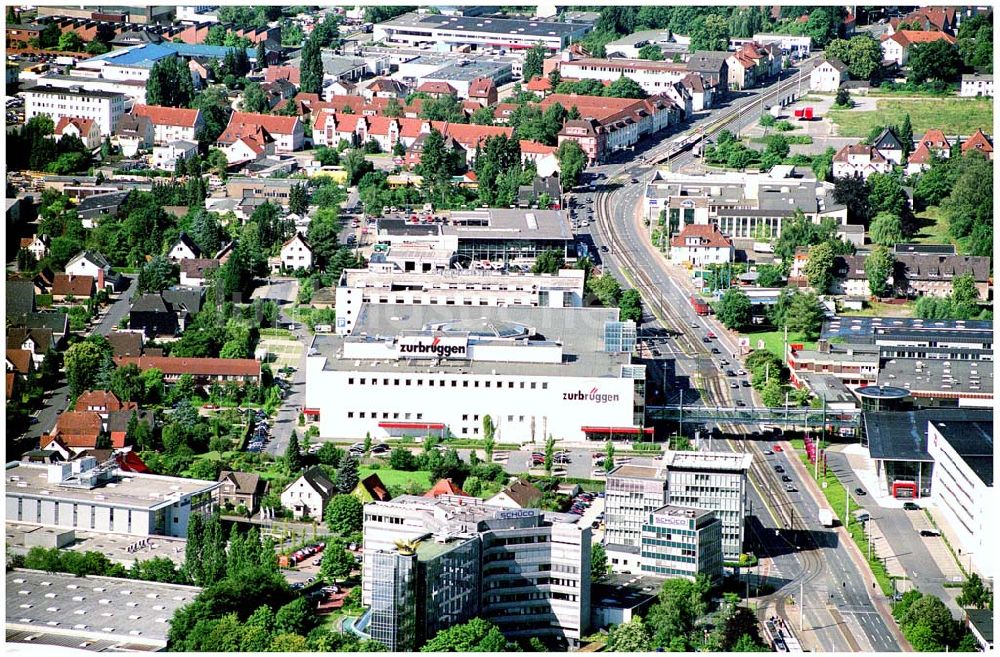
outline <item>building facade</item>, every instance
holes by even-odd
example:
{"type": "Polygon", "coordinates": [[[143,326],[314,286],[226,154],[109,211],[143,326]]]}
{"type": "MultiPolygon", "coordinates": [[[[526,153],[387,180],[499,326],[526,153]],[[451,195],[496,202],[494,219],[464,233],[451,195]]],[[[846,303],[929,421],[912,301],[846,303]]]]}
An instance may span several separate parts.
{"type": "Polygon", "coordinates": [[[534,636],[577,646],[589,628],[591,528],[579,525],[577,517],[528,509],[505,509],[488,505],[478,498],[444,495],[433,499],[411,496],[365,505],[363,603],[370,608],[370,635],[393,650],[416,650],[440,630],[477,616],[496,624],[509,640],[523,639],[534,636]]]}
{"type": "Polygon", "coordinates": [[[582,440],[595,433],[644,431],[645,367],[630,362],[635,336],[634,323],[618,321],[618,309],[363,304],[350,336],[314,336],[307,362],[306,406],[320,411],[320,434],[325,437],[428,435],[481,436],[483,416],[492,416],[499,440],[522,443],[543,441],[549,434],[559,440],[582,440]]]}
{"type": "Polygon", "coordinates": [[[211,514],[217,508],[216,491],[222,483],[119,471],[115,463],[100,464],[91,456],[70,462],[46,465],[14,462],[6,467],[6,519],[11,522],[95,532],[147,536],[186,537],[188,520],[193,513],[211,514]]]}
{"type": "Polygon", "coordinates": [[[744,454],[716,452],[672,452],[663,459],[667,478],[669,505],[712,510],[721,521],[722,549],[725,560],[737,560],[741,554],[745,533],[745,520],[748,514],[747,503],[748,473],[753,456],[748,453],[744,454]]]}
{"type": "Polygon", "coordinates": [[[67,89],[41,84],[22,92],[25,102],[25,122],[38,115],[48,115],[56,125],[63,118],[77,118],[90,119],[98,125],[101,136],[108,136],[113,133],[125,109],[125,96],[120,93],[92,90],[88,90],[81,86],[67,89]]]}
{"type": "Polygon", "coordinates": [[[447,270],[431,272],[403,272],[390,265],[371,263],[367,269],[348,269],[343,272],[336,291],[337,334],[347,335],[352,331],[363,303],[444,305],[566,307],[579,307],[583,305],[584,287],[584,271],[563,269],[556,275],[502,273],[483,270],[447,270]]]}
{"type": "Polygon", "coordinates": [[[664,506],[649,515],[642,525],[640,561],[642,573],[654,576],[671,577],[681,576],[693,579],[699,575],[704,575],[713,581],[719,580],[723,572],[722,525],[713,511],[675,506],[664,506]]]}

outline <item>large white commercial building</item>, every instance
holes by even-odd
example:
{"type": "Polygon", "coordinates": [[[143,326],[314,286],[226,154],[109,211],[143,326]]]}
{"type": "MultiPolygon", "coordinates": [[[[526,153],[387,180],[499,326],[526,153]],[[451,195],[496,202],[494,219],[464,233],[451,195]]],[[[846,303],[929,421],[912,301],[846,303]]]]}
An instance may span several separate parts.
{"type": "Polygon", "coordinates": [[[481,499],[464,496],[443,495],[436,498],[405,496],[364,506],[363,604],[369,608],[362,620],[371,637],[395,651],[415,651],[439,631],[477,616],[496,624],[509,640],[536,637],[564,642],[568,648],[578,646],[590,623],[591,529],[579,523],[579,516],[528,509],[505,509],[488,505],[481,499]]]}
{"type": "Polygon", "coordinates": [[[605,509],[606,543],[612,569],[638,571],[646,560],[641,556],[643,535],[651,514],[665,505],[714,511],[721,524],[722,551],[726,559],[737,560],[742,549],[747,508],[747,476],[753,455],[722,452],[686,452],[666,452],[662,461],[655,466],[621,465],[609,473],[606,486],[605,509]]]}
{"type": "Polygon", "coordinates": [[[766,173],[737,173],[681,174],[659,171],[647,185],[643,201],[645,216],[652,221],[658,220],[661,211],[665,211],[667,224],[672,234],[681,230],[686,226],[716,224],[721,232],[743,248],[755,241],[767,241],[781,236],[783,223],[793,218],[798,209],[816,224],[829,217],[841,226],[847,225],[847,207],[834,201],[831,184],[818,181],[810,171],[791,166],[779,166],[766,173]]]}
{"type": "Polygon", "coordinates": [[[575,269],[561,269],[557,275],[506,273],[480,269],[462,270],[451,269],[420,273],[402,271],[388,263],[371,262],[367,269],[347,269],[343,271],[335,294],[336,304],[336,334],[347,335],[352,331],[363,303],[380,304],[414,304],[452,306],[486,306],[497,307],[526,306],[555,307],[579,307],[583,305],[585,271],[575,269]]]}
{"type": "Polygon", "coordinates": [[[186,537],[188,521],[192,513],[212,513],[217,505],[215,492],[223,483],[164,476],[121,472],[114,463],[100,465],[90,456],[70,462],[49,465],[14,462],[7,465],[5,478],[6,520],[25,524],[132,535],[141,537],[156,535],[178,537],[186,537]]]}
{"type": "Polygon", "coordinates": [[[103,91],[111,93],[120,93],[126,96],[126,109],[138,104],[144,104],[146,100],[146,83],[138,80],[125,80],[107,79],[94,75],[86,75],[81,72],[75,72],[71,74],[50,73],[40,76],[37,81],[39,84],[66,89],[81,87],[93,91],[103,91]]]}
{"type": "Polygon", "coordinates": [[[491,416],[499,442],[541,443],[550,435],[559,440],[582,440],[596,435],[649,433],[653,429],[644,427],[645,367],[631,363],[635,339],[635,323],[619,321],[618,309],[565,307],[405,305],[363,303],[349,335],[315,335],[307,359],[306,406],[320,414],[320,436],[331,438],[355,438],[369,433],[376,438],[404,435],[452,435],[465,438],[481,437],[484,416],[491,416]]]}
{"type": "Polygon", "coordinates": [[[507,18],[496,18],[477,16],[450,16],[426,14],[411,12],[374,25],[373,41],[390,44],[429,45],[446,50],[469,45],[484,49],[528,49],[539,43],[554,52],[580,41],[591,29],[591,25],[507,18]]]}
{"type": "Polygon", "coordinates": [[[991,421],[949,419],[945,421],[929,420],[927,428],[927,450],[934,461],[931,491],[936,508],[945,518],[958,537],[957,548],[962,555],[963,565],[970,565],[985,578],[991,579],[996,576],[997,554],[994,540],[995,531],[990,528],[994,519],[990,510],[993,499],[993,427],[991,421]]]}
{"type": "Polygon", "coordinates": [[[562,78],[608,81],[614,81],[623,76],[630,78],[640,85],[648,94],[662,94],[692,73],[687,64],[668,61],[654,61],[639,59],[613,58],[589,58],[573,59],[569,53],[564,53],[563,58],[559,63],[559,70],[562,78]]]}
{"type": "Polygon", "coordinates": [[[22,92],[25,99],[25,121],[42,114],[48,116],[57,124],[61,118],[82,118],[94,120],[99,127],[102,136],[111,135],[125,111],[125,95],[120,93],[88,89],[83,86],[77,86],[69,88],[61,88],[41,83],[22,92]]]}

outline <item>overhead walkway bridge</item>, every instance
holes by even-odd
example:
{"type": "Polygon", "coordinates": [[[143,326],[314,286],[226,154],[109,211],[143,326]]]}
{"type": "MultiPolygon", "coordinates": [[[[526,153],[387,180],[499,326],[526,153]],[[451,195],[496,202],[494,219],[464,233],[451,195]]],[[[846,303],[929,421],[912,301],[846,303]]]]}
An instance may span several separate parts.
{"type": "Polygon", "coordinates": [[[724,407],[676,404],[672,405],[646,406],[647,421],[663,420],[679,422],[738,424],[765,424],[779,426],[792,430],[818,430],[824,427],[835,430],[845,429],[856,430],[861,427],[861,410],[844,411],[840,410],[835,411],[810,408],[724,407]]]}

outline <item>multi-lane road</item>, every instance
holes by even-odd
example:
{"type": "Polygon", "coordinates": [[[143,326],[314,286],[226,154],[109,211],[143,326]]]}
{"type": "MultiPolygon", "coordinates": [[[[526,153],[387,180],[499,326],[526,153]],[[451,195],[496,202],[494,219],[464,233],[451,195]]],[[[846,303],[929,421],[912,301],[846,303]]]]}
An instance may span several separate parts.
{"type": "MultiPolygon", "coordinates": [[[[659,249],[652,243],[637,208],[654,165],[666,165],[675,170],[693,164],[694,156],[690,149],[678,151],[677,142],[694,133],[710,139],[724,129],[737,132],[757,121],[763,108],[797,93],[815,62],[810,60],[771,86],[742,97],[698,119],[684,135],[659,143],[637,144],[638,155],[594,170],[594,190],[577,197],[585,207],[591,202],[596,212],[592,238],[603,267],[640,291],[653,319],[650,344],[663,358],[652,358],[651,383],[668,402],[676,403],[682,393],[688,401],[720,406],[755,403],[752,389],[742,386],[743,377],[726,376],[725,370],[739,370],[737,339],[710,317],[698,317],[688,303],[690,292],[685,271],[668,265],[659,249]],[[717,337],[707,343],[703,340],[711,330],[717,337]]],[[[724,443],[731,449],[748,450],[755,454],[750,498],[755,517],[749,541],[765,560],[769,581],[779,587],[772,600],[791,627],[798,627],[800,609],[806,633],[804,644],[823,651],[899,651],[899,643],[870,596],[866,582],[840,530],[825,529],[818,521],[818,501],[809,491],[804,468],[788,460],[782,452],[766,455],[759,441],[746,440],[748,433],[760,427],[718,426],[731,439],[724,443]],[[796,490],[789,493],[772,468],[781,463],[796,490]]]]}

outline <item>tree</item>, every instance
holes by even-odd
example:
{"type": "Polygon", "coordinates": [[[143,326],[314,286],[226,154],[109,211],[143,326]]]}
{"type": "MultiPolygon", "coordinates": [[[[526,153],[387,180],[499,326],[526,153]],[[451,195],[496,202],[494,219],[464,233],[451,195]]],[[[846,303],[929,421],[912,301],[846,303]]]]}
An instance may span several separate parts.
{"type": "Polygon", "coordinates": [[[97,339],[91,339],[74,344],[67,349],[64,358],[64,365],[71,396],[79,396],[82,392],[95,386],[96,382],[105,374],[110,372],[112,366],[110,345],[102,335],[97,339]]]}
{"type": "Polygon", "coordinates": [[[371,162],[367,160],[363,151],[355,148],[348,151],[342,155],[341,162],[347,172],[349,185],[357,185],[361,179],[368,173],[374,171],[374,167],[371,162]]]}
{"type": "Polygon", "coordinates": [[[605,546],[600,543],[594,542],[591,549],[591,575],[594,580],[600,579],[610,572],[605,546]]]}
{"type": "Polygon", "coordinates": [[[543,463],[546,474],[551,474],[554,461],[554,453],[555,441],[551,433],[546,440],[543,463]]]}
{"type": "Polygon", "coordinates": [[[868,189],[862,179],[851,177],[836,178],[833,195],[835,201],[846,206],[848,210],[848,216],[857,224],[867,225],[872,213],[868,198],[868,189]]]}
{"type": "Polygon", "coordinates": [[[605,444],[604,467],[605,472],[609,472],[614,468],[615,446],[611,440],[607,440],[605,444]]]}
{"type": "Polygon", "coordinates": [[[930,80],[946,83],[954,81],[962,71],[963,62],[957,45],[948,42],[942,39],[925,43],[916,43],[911,46],[908,62],[910,69],[908,81],[918,85],[930,80]]]}
{"type": "Polygon", "coordinates": [[[306,634],[312,624],[313,615],[308,600],[303,596],[279,608],[275,616],[275,632],[281,634],[306,634]]]}
{"type": "Polygon", "coordinates": [[[761,287],[778,287],[782,285],[783,281],[782,273],[780,267],[774,265],[764,264],[758,264],[756,268],[757,278],[757,284],[761,287]]]}
{"type": "Polygon", "coordinates": [[[332,541],[324,551],[323,561],[320,573],[322,578],[326,581],[333,583],[339,580],[341,581],[347,578],[357,565],[354,556],[348,551],[340,541],[332,541]]]}
{"type": "Polygon", "coordinates": [[[543,72],[543,66],[545,58],[548,53],[546,48],[543,44],[539,43],[530,48],[526,54],[522,69],[522,76],[525,81],[529,81],[537,76],[541,76],[543,72]]]}
{"type": "Polygon", "coordinates": [[[649,95],[639,84],[629,77],[622,75],[604,90],[604,96],[618,98],[644,99],[649,95]]]}
{"type": "Polygon", "coordinates": [[[824,242],[811,248],[807,262],[804,268],[804,272],[811,287],[819,294],[826,294],[832,282],[835,254],[829,243],[824,242]]]}
{"type": "Polygon", "coordinates": [[[618,305],[622,292],[620,284],[617,280],[609,271],[599,276],[590,278],[587,283],[587,291],[595,297],[604,307],[613,307],[618,305]]]}
{"type": "Polygon", "coordinates": [[[143,293],[158,293],[177,283],[179,279],[177,269],[173,262],[165,255],[157,255],[140,268],[138,280],[138,292],[143,293]]]}
{"type": "Polygon", "coordinates": [[[289,195],[289,212],[302,215],[308,210],[308,203],[309,201],[307,189],[305,184],[296,184],[291,187],[289,195]]]}
{"type": "Polygon", "coordinates": [[[504,652],[509,648],[504,636],[496,626],[489,622],[477,617],[465,623],[449,627],[440,631],[421,648],[421,652],[504,652]]]}
{"type": "Polygon", "coordinates": [[[483,106],[473,112],[469,119],[470,123],[477,125],[490,126],[494,125],[494,109],[489,106],[483,106]]]}
{"type": "Polygon", "coordinates": [[[587,157],[579,143],[572,140],[565,140],[558,148],[556,154],[559,165],[563,191],[570,190],[579,184],[580,176],[587,164],[587,157]]]}
{"type": "Polygon", "coordinates": [[[111,374],[111,391],[122,401],[134,401],[141,404],[144,400],[144,389],[142,375],[137,365],[130,363],[116,368],[111,374]]]}
{"type": "Polygon", "coordinates": [[[634,321],[637,325],[641,323],[643,314],[641,297],[638,291],[634,289],[628,289],[622,293],[619,305],[620,309],[620,321],[634,321]]]}
{"type": "Polygon", "coordinates": [[[891,174],[882,174],[877,172],[870,175],[865,184],[868,192],[868,200],[872,212],[889,212],[902,217],[909,209],[908,199],[899,179],[891,174]]]}
{"type": "Polygon", "coordinates": [[[248,81],[245,85],[243,92],[241,104],[242,111],[253,113],[264,113],[268,111],[270,107],[267,97],[260,84],[254,81],[248,81]]]}
{"type": "Polygon", "coordinates": [[[978,609],[992,608],[992,591],[986,587],[978,574],[973,572],[962,584],[962,592],[956,601],[961,607],[974,607],[978,609]]]}
{"type": "Polygon", "coordinates": [[[290,437],[289,442],[286,448],[284,458],[290,474],[294,475],[301,471],[303,467],[303,463],[300,444],[297,435],[296,431],[293,430],[290,437]]]}
{"type": "Polygon", "coordinates": [[[204,545],[204,535],[203,514],[195,513],[189,517],[187,532],[187,541],[185,547],[185,561],[183,569],[187,577],[197,585],[203,581],[204,559],[203,551],[204,545]]]}
{"type": "Polygon", "coordinates": [[[363,520],[363,506],[360,500],[352,494],[338,494],[328,503],[324,518],[330,530],[338,533],[343,536],[356,532],[361,531],[363,520]]]}
{"type": "Polygon", "coordinates": [[[871,294],[876,297],[882,297],[888,280],[892,273],[895,262],[892,252],[885,246],[880,246],[875,247],[865,261],[865,272],[871,294]]]}
{"type": "Polygon", "coordinates": [[[322,89],[324,73],[320,46],[315,32],[307,41],[301,52],[300,73],[300,90],[304,93],[319,93],[322,89]]]}
{"type": "Polygon", "coordinates": [[[448,147],[442,134],[437,130],[432,128],[425,138],[420,157],[420,161],[415,170],[423,179],[423,187],[428,197],[433,202],[443,204],[448,195],[451,185],[451,179],[455,172],[456,166],[456,160],[453,153],[448,147]]]}
{"type": "Polygon", "coordinates": [[[58,41],[58,50],[72,52],[80,52],[83,48],[83,40],[74,32],[70,31],[61,34],[58,41]]]}
{"type": "Polygon", "coordinates": [[[694,52],[698,50],[725,51],[729,48],[730,33],[728,20],[724,17],[716,14],[710,14],[705,16],[696,18],[690,25],[689,35],[690,39],[689,51],[694,52]]]}
{"type": "MultiPolygon", "coordinates": [[[[961,158],[956,164],[957,174],[951,194],[942,204],[943,215],[948,222],[951,235],[957,239],[971,235],[977,226],[992,226],[993,204],[993,164],[976,151],[961,158]]],[[[987,253],[992,253],[988,248],[987,253]]]]}
{"type": "Polygon", "coordinates": [[[611,627],[608,634],[607,650],[611,652],[647,652],[652,650],[652,637],[641,616],[636,615],[629,622],[611,627]]]}
{"type": "Polygon", "coordinates": [[[146,96],[148,104],[172,107],[188,107],[195,97],[194,88],[191,73],[185,61],[178,57],[160,59],[152,66],[146,86],[146,96]]]}
{"type": "Polygon", "coordinates": [[[735,287],[727,289],[716,306],[716,313],[720,322],[728,329],[740,331],[749,326],[752,320],[750,299],[742,289],[735,287]]]}
{"type": "Polygon", "coordinates": [[[542,273],[549,274],[555,274],[566,265],[561,252],[551,249],[538,254],[532,269],[532,273],[538,274],[542,273]]]}
{"type": "Polygon", "coordinates": [[[646,44],[639,49],[638,56],[641,59],[653,61],[662,61],[664,57],[661,47],[655,44],[646,44]]]}
{"type": "Polygon", "coordinates": [[[488,461],[492,461],[493,453],[495,446],[495,426],[491,416],[487,414],[483,418],[483,447],[488,461]]]}
{"type": "Polygon", "coordinates": [[[345,494],[351,494],[359,483],[358,462],[356,458],[349,456],[342,460],[340,466],[337,471],[334,484],[338,491],[345,494]]]}
{"type": "Polygon", "coordinates": [[[767,138],[767,144],[765,154],[771,154],[777,157],[779,160],[787,157],[790,151],[790,147],[786,138],[781,135],[773,135],[767,138]]]}
{"type": "Polygon", "coordinates": [[[869,230],[869,235],[873,243],[882,246],[892,246],[904,240],[902,222],[898,216],[890,212],[880,212],[872,220],[869,230]]]}
{"type": "Polygon", "coordinates": [[[913,136],[913,129],[909,113],[905,113],[902,124],[900,126],[898,136],[903,146],[903,156],[908,157],[912,152],[914,147],[913,136]]]}
{"type": "Polygon", "coordinates": [[[816,294],[811,292],[807,293],[796,292],[792,298],[787,315],[783,324],[790,331],[802,333],[808,339],[814,339],[819,337],[820,331],[825,314],[822,306],[816,294]]]}
{"type": "Polygon", "coordinates": [[[410,450],[404,447],[394,447],[390,453],[389,460],[389,467],[395,470],[412,471],[418,469],[416,458],[410,450]]]}

